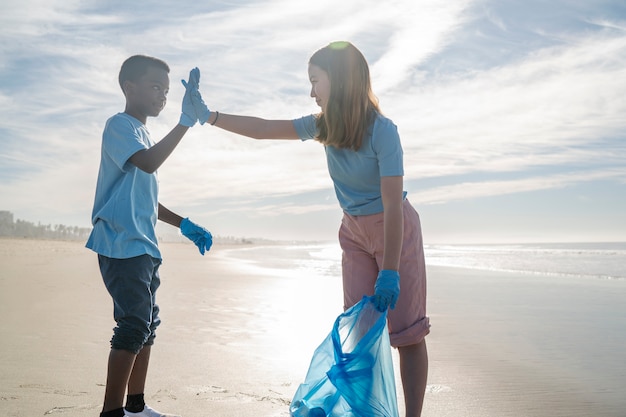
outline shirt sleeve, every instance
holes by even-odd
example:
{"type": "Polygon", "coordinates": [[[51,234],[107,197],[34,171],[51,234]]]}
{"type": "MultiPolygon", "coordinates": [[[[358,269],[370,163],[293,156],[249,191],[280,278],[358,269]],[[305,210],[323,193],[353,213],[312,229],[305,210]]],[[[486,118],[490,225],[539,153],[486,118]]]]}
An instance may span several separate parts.
{"type": "Polygon", "coordinates": [[[373,127],[372,146],[377,156],[379,167],[380,177],[392,176],[404,176],[403,161],[403,152],[397,128],[393,122],[388,119],[378,118],[373,127]]]}
{"type": "Polygon", "coordinates": [[[316,118],[313,114],[296,119],[292,120],[293,125],[297,133],[299,138],[304,141],[305,140],[314,139],[318,134],[316,123],[316,118]]]}
{"type": "Polygon", "coordinates": [[[143,141],[141,136],[135,127],[128,121],[120,117],[115,117],[110,119],[103,133],[103,150],[108,154],[111,159],[122,171],[126,171],[126,165],[131,156],[141,150],[149,148],[143,141]]]}

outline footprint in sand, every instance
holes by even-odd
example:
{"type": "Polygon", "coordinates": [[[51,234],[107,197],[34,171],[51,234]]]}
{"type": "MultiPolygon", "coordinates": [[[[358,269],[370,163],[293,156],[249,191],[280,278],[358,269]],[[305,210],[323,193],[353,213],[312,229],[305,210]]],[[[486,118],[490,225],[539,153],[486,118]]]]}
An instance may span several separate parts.
{"type": "Polygon", "coordinates": [[[99,405],[80,405],[76,406],[55,407],[45,412],[44,411],[44,415],[47,415],[64,413],[76,410],[93,410],[97,409],[101,406],[99,405]]]}
{"type": "Polygon", "coordinates": [[[427,386],[426,391],[428,393],[435,394],[447,392],[451,392],[453,388],[443,385],[432,384],[427,386]]]}

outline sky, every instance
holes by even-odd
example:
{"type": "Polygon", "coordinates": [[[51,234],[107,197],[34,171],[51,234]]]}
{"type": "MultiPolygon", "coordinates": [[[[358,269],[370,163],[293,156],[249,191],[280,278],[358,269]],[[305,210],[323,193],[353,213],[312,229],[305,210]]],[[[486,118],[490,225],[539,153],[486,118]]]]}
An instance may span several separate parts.
{"type": "MultiPolygon", "coordinates": [[[[318,112],[307,77],[308,58],[331,41],[348,40],[361,50],[369,62],[373,86],[384,114],[397,124],[404,150],[405,186],[410,201],[420,214],[425,244],[602,241],[626,241],[626,3],[622,0],[447,0],[378,0],[297,2],[289,0],[177,1],[3,0],[0,5],[0,210],[10,210],[16,218],[37,223],[89,227],[100,156],[101,132],[108,117],[124,110],[124,98],[116,80],[122,62],[134,53],[156,56],[169,63],[171,83],[167,106],[158,118],[150,118],[146,125],[157,142],[177,124],[184,89],[180,82],[194,66],[201,69],[200,90],[210,110],[268,118],[291,119],[318,112]]],[[[193,127],[159,171],[160,200],[166,207],[208,228],[214,235],[287,240],[335,240],[342,215],[327,170],[323,146],[313,141],[255,141],[206,125],[193,127]]],[[[169,225],[159,225],[160,234],[176,233],[169,225]]]]}

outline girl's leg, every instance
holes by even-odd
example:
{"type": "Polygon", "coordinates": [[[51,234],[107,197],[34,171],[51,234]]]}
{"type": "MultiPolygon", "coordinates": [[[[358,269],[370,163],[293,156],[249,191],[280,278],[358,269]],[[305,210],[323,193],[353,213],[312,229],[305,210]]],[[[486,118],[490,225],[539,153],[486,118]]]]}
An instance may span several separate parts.
{"type": "Polygon", "coordinates": [[[347,309],[359,302],[365,296],[369,296],[373,295],[375,282],[378,272],[378,268],[376,260],[374,256],[366,250],[366,246],[363,242],[364,238],[361,234],[358,218],[344,214],[341,227],[339,233],[339,242],[342,249],[342,272],[344,299],[344,309],[347,309]]]}
{"type": "Polygon", "coordinates": [[[400,361],[400,369],[405,402],[406,417],[419,417],[421,414],[427,382],[428,366],[428,361],[427,350],[425,340],[422,340],[420,343],[398,348],[400,361]]]}

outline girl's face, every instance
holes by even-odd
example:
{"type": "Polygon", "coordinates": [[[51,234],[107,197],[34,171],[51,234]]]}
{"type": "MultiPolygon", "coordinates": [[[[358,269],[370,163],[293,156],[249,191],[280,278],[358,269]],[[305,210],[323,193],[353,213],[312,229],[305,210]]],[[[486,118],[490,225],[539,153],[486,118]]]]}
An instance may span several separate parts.
{"type": "Polygon", "coordinates": [[[310,96],[314,98],[318,106],[324,111],[325,111],[330,95],[330,80],[327,72],[323,70],[319,67],[313,64],[309,64],[308,70],[309,78],[312,87],[311,89],[310,96]]]}

